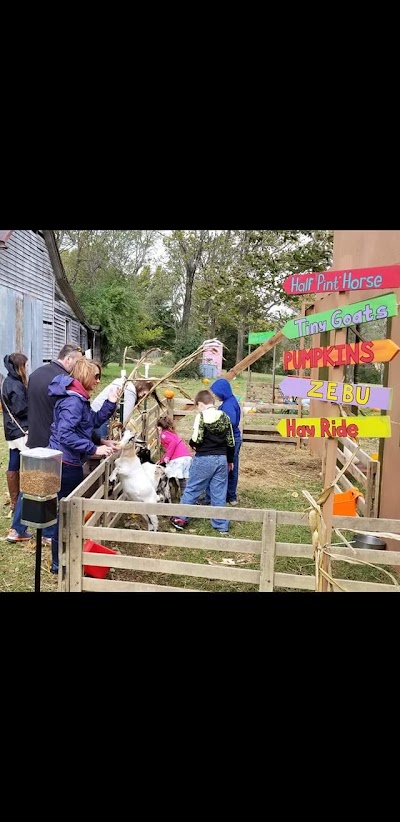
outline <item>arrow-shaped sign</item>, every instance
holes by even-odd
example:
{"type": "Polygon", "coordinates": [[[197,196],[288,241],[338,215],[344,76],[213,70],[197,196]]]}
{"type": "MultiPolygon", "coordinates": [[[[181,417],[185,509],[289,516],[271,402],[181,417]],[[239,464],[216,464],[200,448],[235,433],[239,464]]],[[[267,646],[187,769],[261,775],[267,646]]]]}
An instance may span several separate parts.
{"type": "Polygon", "coordinates": [[[315,418],[298,419],[288,418],[279,422],[276,427],[279,433],[285,437],[317,438],[358,437],[371,437],[386,438],[391,436],[390,418],[386,416],[375,417],[315,418]]]}
{"type": "Polygon", "coordinates": [[[400,264],[391,266],[377,267],[347,270],[327,271],[323,272],[291,275],[283,281],[283,287],[286,293],[293,295],[312,293],[322,293],[376,289],[400,288],[400,264]]]}
{"type": "Polygon", "coordinates": [[[250,332],[248,335],[248,344],[250,345],[260,344],[268,340],[273,337],[275,332],[271,331],[272,332],[250,332]]]}
{"type": "Polygon", "coordinates": [[[375,362],[387,362],[393,359],[400,349],[392,340],[384,340],[364,341],[360,343],[349,343],[334,345],[324,348],[297,349],[283,352],[283,364],[284,370],[324,367],[337,365],[341,366],[360,363],[365,364],[375,362]]]}
{"type": "Polygon", "coordinates": [[[286,377],[280,382],[279,387],[283,394],[289,394],[297,398],[307,398],[344,404],[356,405],[360,407],[369,408],[373,407],[383,410],[389,410],[391,406],[392,392],[391,388],[384,388],[380,386],[361,383],[355,384],[332,381],[322,381],[304,378],[286,377]]]}
{"type": "Polygon", "coordinates": [[[293,339],[359,324],[376,320],[386,319],[397,315],[398,311],[397,304],[397,296],[392,293],[355,303],[347,306],[333,309],[305,317],[301,316],[287,322],[281,332],[289,339],[293,339]]]}

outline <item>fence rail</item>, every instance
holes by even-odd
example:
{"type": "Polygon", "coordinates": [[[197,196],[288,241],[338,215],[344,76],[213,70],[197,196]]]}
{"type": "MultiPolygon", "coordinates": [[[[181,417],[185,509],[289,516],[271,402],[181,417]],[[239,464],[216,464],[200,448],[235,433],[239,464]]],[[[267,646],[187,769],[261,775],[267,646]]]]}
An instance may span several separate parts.
{"type": "MultiPolygon", "coordinates": [[[[312,544],[277,541],[276,530],[278,526],[287,525],[303,526],[309,535],[307,519],[304,513],[273,510],[168,504],[145,504],[121,499],[121,485],[112,492],[108,485],[111,457],[99,465],[95,470],[71,495],[60,501],[61,523],[59,589],[63,591],[193,591],[197,589],[168,584],[160,584],[156,576],[163,574],[178,577],[246,583],[257,587],[259,591],[270,592],[277,588],[315,590],[315,576],[276,571],[276,557],[306,558],[313,562],[312,544]],[[155,514],[159,516],[186,515],[194,519],[216,517],[235,522],[258,523],[261,527],[261,537],[256,539],[196,535],[185,532],[154,532],[118,527],[118,522],[123,514],[155,514]],[[109,542],[165,548],[170,547],[200,551],[252,556],[255,569],[220,564],[216,561],[209,563],[164,558],[126,555],[122,553],[111,555],[85,551],[84,543],[88,538],[100,544],[109,542]],[[156,581],[148,582],[89,578],[84,576],[83,565],[102,566],[122,570],[153,573],[156,581]],[[101,488],[92,488],[102,479],[101,488]]],[[[343,558],[352,558],[383,565],[400,565],[400,553],[393,551],[383,551],[333,546],[331,551],[343,558]]],[[[362,531],[389,532],[400,534],[400,520],[342,517],[334,516],[333,525],[344,530],[357,524],[362,531]]],[[[367,591],[400,592],[400,585],[339,579],[337,583],[347,591],[367,591]]]]}

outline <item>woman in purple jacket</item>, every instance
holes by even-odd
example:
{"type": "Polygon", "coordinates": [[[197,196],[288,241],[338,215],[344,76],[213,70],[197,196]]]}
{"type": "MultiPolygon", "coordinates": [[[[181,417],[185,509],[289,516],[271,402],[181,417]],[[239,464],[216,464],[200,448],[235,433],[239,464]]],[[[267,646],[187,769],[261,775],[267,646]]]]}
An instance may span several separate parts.
{"type": "MultiPolygon", "coordinates": [[[[111,386],[108,396],[98,412],[91,411],[90,402],[90,394],[96,387],[102,375],[98,364],[83,358],[76,362],[71,375],[57,375],[48,386],[48,395],[56,398],[49,442],[49,447],[62,452],[62,469],[61,488],[58,495],[59,500],[70,494],[83,480],[83,464],[91,455],[108,456],[113,452],[112,444],[96,446],[92,440],[93,429],[99,427],[110,418],[115,410],[119,394],[117,386],[111,386]]],[[[52,541],[52,558],[51,573],[58,573],[58,522],[52,541]]]]}

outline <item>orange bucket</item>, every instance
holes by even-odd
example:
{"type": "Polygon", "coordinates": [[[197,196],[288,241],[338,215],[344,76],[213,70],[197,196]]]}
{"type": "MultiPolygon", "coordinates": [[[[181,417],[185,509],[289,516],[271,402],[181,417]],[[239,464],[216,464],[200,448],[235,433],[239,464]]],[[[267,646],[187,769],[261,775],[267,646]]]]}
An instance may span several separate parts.
{"type": "Polygon", "coordinates": [[[353,488],[343,493],[334,494],[333,507],[333,515],[346,516],[356,516],[356,501],[358,496],[362,496],[362,494],[357,488],[353,488]]]}
{"type": "MultiPolygon", "coordinates": [[[[85,540],[83,547],[84,552],[92,552],[106,554],[117,554],[117,551],[96,543],[91,540],[85,540]]],[[[89,576],[101,579],[105,578],[110,568],[105,566],[98,566],[84,565],[83,567],[84,573],[89,576]]]]}

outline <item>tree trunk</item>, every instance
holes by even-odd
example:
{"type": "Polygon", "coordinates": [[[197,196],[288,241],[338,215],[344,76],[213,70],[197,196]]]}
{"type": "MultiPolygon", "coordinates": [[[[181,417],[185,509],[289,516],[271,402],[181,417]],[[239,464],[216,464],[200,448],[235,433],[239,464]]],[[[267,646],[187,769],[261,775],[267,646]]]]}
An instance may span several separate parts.
{"type": "Polygon", "coordinates": [[[244,324],[241,318],[238,325],[237,346],[236,359],[236,363],[238,363],[243,359],[244,355],[244,324]]]}
{"type": "Polygon", "coordinates": [[[186,337],[188,333],[190,313],[192,298],[193,283],[196,270],[196,264],[192,261],[185,263],[186,271],[185,296],[181,328],[181,333],[183,337],[186,337]]]}

